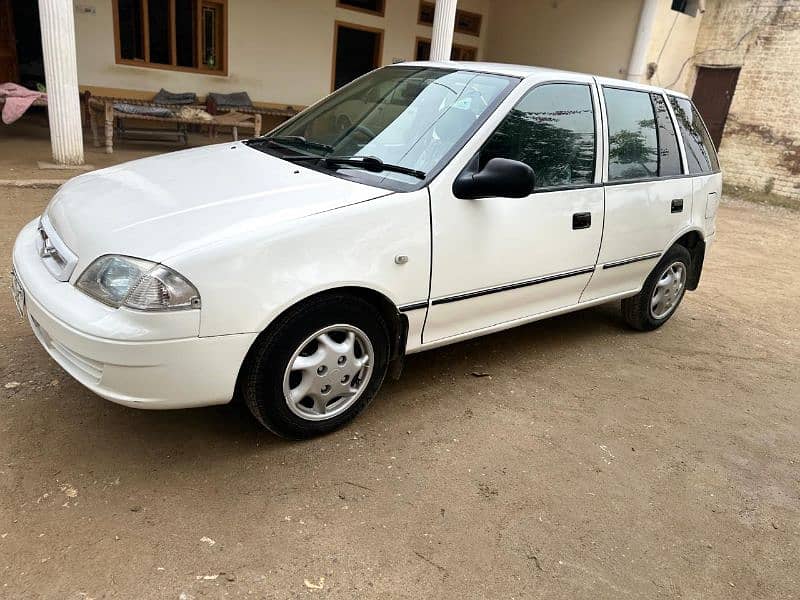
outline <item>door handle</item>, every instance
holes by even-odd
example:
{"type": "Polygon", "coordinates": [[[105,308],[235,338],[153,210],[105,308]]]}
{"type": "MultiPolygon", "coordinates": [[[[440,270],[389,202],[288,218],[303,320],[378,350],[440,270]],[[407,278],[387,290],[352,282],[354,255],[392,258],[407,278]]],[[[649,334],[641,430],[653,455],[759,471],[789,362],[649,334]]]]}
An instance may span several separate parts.
{"type": "Polygon", "coordinates": [[[582,212],[580,213],[574,213],[572,216],[572,230],[582,229],[586,229],[591,227],[591,212],[582,212]]]}
{"type": "Polygon", "coordinates": [[[683,212],[683,207],[684,203],[682,198],[681,198],[671,200],[671,213],[679,213],[683,212]]]}

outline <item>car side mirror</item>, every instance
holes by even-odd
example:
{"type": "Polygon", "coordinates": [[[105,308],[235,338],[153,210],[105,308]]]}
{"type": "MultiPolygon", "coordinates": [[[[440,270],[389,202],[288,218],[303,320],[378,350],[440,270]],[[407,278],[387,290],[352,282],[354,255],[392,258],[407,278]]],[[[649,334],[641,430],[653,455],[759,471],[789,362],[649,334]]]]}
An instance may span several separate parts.
{"type": "Polygon", "coordinates": [[[477,171],[469,167],[462,172],[456,179],[453,185],[453,192],[456,197],[462,199],[476,199],[490,197],[522,198],[531,194],[534,188],[534,170],[528,165],[519,161],[502,158],[491,158],[481,170],[477,171]]]}

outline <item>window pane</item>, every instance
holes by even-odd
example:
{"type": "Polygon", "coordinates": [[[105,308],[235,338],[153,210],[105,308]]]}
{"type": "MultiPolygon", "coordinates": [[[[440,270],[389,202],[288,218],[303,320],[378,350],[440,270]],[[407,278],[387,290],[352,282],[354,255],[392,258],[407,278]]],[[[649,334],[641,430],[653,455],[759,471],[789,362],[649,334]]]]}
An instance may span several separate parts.
{"type": "Polygon", "coordinates": [[[713,143],[709,137],[697,111],[689,100],[670,96],[668,97],[675,113],[684,143],[689,171],[693,174],[716,171],[720,168],[713,143]]]}
{"type": "Polygon", "coordinates": [[[458,61],[475,61],[477,54],[477,50],[474,48],[463,46],[453,45],[451,52],[451,60],[458,61]]]}
{"type": "Polygon", "coordinates": [[[653,93],[651,98],[655,111],[658,130],[658,144],[659,176],[669,176],[682,174],[682,168],[678,146],[676,133],[665,102],[662,95],[653,93]]]}
{"type": "Polygon", "coordinates": [[[345,7],[350,7],[377,13],[383,13],[383,0],[339,0],[339,4],[345,7]]]}
{"type": "Polygon", "coordinates": [[[222,62],[220,53],[221,37],[221,6],[214,4],[204,3],[202,9],[203,45],[203,52],[202,59],[203,65],[210,69],[218,69],[222,68],[222,62]]]}
{"type": "MultiPolygon", "coordinates": [[[[480,125],[493,110],[498,99],[518,82],[512,78],[466,71],[404,67],[391,67],[377,70],[352,83],[275,131],[276,136],[304,136],[307,140],[332,145],[331,155],[375,156],[388,163],[393,163],[428,173],[437,168],[446,156],[460,148],[464,137],[480,125]]],[[[416,186],[419,180],[407,175],[387,171],[376,175],[353,170],[352,174],[372,180],[377,177],[416,186]]]]}
{"type": "MultiPolygon", "coordinates": [[[[454,30],[457,32],[476,36],[480,36],[482,21],[482,15],[478,13],[474,13],[461,10],[457,10],[454,26],[454,30]]],[[[420,24],[429,25],[433,24],[435,12],[435,3],[423,1],[420,5],[418,20],[420,24]]]]}
{"type": "Polygon", "coordinates": [[[454,28],[456,32],[463,33],[476,36],[480,35],[482,16],[476,13],[470,13],[465,11],[457,10],[454,28]]]}
{"type": "Polygon", "coordinates": [[[178,66],[191,67],[197,67],[196,54],[196,47],[197,47],[195,34],[196,12],[196,4],[195,0],[176,0],[176,7],[175,11],[176,23],[176,57],[178,66]]]}
{"type": "Polygon", "coordinates": [[[144,60],[142,25],[141,0],[118,0],[118,17],[120,41],[120,57],[124,59],[135,60],[133,59],[144,60]]]}
{"type": "Polygon", "coordinates": [[[170,18],[169,3],[163,0],[148,0],[148,14],[149,36],[150,62],[160,64],[170,64],[170,18]]]}
{"type": "Polygon", "coordinates": [[[658,173],[657,135],[653,107],[648,92],[603,88],[608,117],[609,139],[609,180],[637,179],[655,177],[658,173]]]}
{"type": "Polygon", "coordinates": [[[419,40],[417,42],[415,59],[419,61],[425,61],[429,60],[431,47],[431,41],[419,40]]]}
{"type": "Polygon", "coordinates": [[[419,19],[419,23],[424,24],[432,25],[434,20],[435,8],[435,4],[428,2],[421,2],[420,6],[419,19]]]}
{"type": "Polygon", "coordinates": [[[587,184],[593,183],[595,156],[595,123],[590,88],[581,84],[548,84],[536,88],[529,92],[506,117],[488,141],[481,154],[481,167],[492,158],[500,157],[522,161],[534,168],[536,187],[546,187],[587,184]]]}

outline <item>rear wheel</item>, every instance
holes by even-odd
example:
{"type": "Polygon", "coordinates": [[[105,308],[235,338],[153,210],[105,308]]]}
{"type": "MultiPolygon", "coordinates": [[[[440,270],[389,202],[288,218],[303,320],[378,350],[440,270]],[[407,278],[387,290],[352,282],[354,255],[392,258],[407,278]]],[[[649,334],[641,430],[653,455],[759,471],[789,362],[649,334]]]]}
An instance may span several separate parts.
{"type": "Polygon", "coordinates": [[[280,436],[292,439],[301,439],[323,434],[342,426],[362,411],[375,396],[386,375],[389,353],[389,335],[387,326],[379,311],[366,301],[353,296],[333,295],[314,299],[282,316],[259,340],[249,356],[242,378],[242,393],[251,412],[266,428],[280,436]]]}
{"type": "Polygon", "coordinates": [[[653,330],[661,326],[673,315],[685,294],[687,281],[691,267],[691,257],[687,249],[677,244],[667,251],[647,278],[639,294],[622,300],[622,314],[626,322],[634,328],[643,331],[653,330]]]}

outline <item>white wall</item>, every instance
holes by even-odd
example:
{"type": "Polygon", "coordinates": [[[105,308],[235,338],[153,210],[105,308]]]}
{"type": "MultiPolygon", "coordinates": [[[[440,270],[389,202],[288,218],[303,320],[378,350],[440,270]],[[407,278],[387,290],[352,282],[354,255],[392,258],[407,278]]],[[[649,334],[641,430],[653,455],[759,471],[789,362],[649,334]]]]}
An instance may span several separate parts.
{"type": "MultiPolygon", "coordinates": [[[[157,92],[162,86],[172,91],[193,91],[203,95],[209,91],[226,92],[246,90],[255,101],[283,104],[308,105],[331,91],[335,20],[384,29],[383,64],[414,59],[416,36],[430,38],[432,28],[417,25],[419,0],[388,0],[384,18],[336,7],[336,0],[229,0],[228,17],[228,76],[214,76],[115,64],[112,0],[90,0],[84,3],[95,7],[95,14],[76,13],[79,83],[85,87],[157,92]]],[[[459,8],[484,14],[481,39],[457,33],[455,43],[479,47],[479,58],[487,37],[489,0],[460,0],[459,8]]]]}
{"type": "Polygon", "coordinates": [[[485,54],[486,60],[534,65],[588,73],[611,77],[625,77],[638,22],[641,0],[490,0],[491,23],[485,54]]]}
{"type": "Polygon", "coordinates": [[[647,62],[658,64],[654,76],[648,83],[662,87],[667,87],[683,92],[689,91],[689,84],[693,71],[690,59],[694,55],[697,36],[703,16],[700,12],[694,17],[670,10],[670,0],[660,0],[650,46],[647,55],[647,62]]]}

